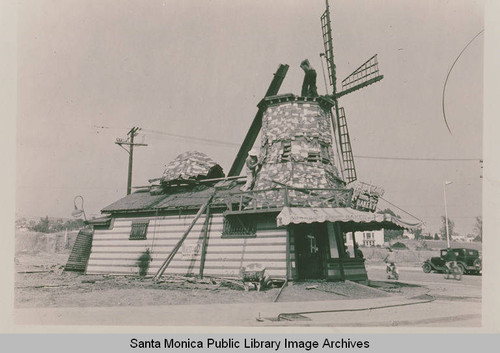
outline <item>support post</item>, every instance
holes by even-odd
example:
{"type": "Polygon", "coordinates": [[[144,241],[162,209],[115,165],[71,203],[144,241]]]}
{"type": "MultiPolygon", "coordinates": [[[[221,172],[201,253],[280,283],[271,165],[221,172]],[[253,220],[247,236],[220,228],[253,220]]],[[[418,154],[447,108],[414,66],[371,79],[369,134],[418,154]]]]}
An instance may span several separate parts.
{"type": "Polygon", "coordinates": [[[210,197],[206,203],[202,205],[192,222],[181,238],[167,258],[163,263],[153,278],[153,281],[157,281],[161,277],[168,266],[180,248],[182,244],[187,237],[189,233],[196,223],[197,221],[209,205],[215,195],[215,191],[210,197]]]}
{"type": "Polygon", "coordinates": [[[208,239],[208,230],[210,223],[210,206],[207,206],[205,223],[204,228],[204,234],[201,252],[200,269],[200,273],[199,271],[200,278],[203,278],[204,267],[206,256],[206,251],[208,239]]]}

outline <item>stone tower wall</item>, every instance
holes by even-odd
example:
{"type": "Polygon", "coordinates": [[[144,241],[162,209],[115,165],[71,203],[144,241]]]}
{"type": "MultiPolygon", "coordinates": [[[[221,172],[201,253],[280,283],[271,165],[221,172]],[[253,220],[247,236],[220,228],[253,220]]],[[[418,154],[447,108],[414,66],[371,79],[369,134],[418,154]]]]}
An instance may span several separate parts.
{"type": "MultiPolygon", "coordinates": [[[[340,178],[334,160],[334,145],[331,130],[331,123],[328,106],[326,107],[317,100],[309,101],[294,100],[269,104],[265,110],[263,115],[260,152],[260,160],[264,163],[257,177],[254,190],[260,190],[279,187],[280,185],[272,181],[300,188],[308,189],[315,188],[344,188],[344,184],[340,178]]],[[[296,201],[300,203],[307,201],[308,193],[294,191],[289,195],[296,201]]],[[[314,192],[325,197],[329,192],[314,192]]]]}

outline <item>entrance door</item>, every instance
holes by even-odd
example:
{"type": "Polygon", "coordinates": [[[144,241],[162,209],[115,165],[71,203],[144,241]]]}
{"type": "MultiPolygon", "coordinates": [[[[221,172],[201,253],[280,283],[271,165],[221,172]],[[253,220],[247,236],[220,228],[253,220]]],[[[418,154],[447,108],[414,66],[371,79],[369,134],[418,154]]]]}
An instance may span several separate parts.
{"type": "Polygon", "coordinates": [[[301,224],[295,226],[295,243],[297,262],[298,275],[299,279],[317,279],[324,278],[324,267],[326,236],[326,230],[323,224],[309,224],[305,225],[301,224]]]}

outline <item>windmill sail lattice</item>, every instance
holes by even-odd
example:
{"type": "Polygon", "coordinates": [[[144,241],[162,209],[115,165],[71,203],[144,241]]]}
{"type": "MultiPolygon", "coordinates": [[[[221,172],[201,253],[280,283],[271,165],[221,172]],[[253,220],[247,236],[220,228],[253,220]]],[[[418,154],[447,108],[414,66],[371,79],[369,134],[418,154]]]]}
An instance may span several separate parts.
{"type": "Polygon", "coordinates": [[[344,174],[347,184],[357,180],[357,176],[354,161],[349,135],[344,109],[342,106],[338,110],[339,114],[338,118],[339,142],[341,147],[342,157],[344,164],[344,174]]]}
{"type": "Polygon", "coordinates": [[[379,74],[377,54],[375,54],[352,73],[346,78],[342,82],[342,87],[343,91],[339,92],[338,97],[352,92],[374,83],[381,80],[384,76],[379,74]]]}
{"type": "Polygon", "coordinates": [[[338,107],[338,97],[336,87],[336,68],[334,62],[333,50],[332,29],[328,0],[326,0],[326,9],[321,18],[321,23],[325,53],[328,71],[329,80],[333,90],[332,97],[335,104],[335,111],[337,119],[337,127],[338,139],[343,167],[344,180],[348,183],[357,179],[356,174],[353,156],[348,132],[347,123],[343,109],[338,107]]]}
{"type": "Polygon", "coordinates": [[[321,22],[323,38],[327,66],[330,85],[333,87],[333,95],[337,94],[336,93],[336,77],[334,60],[333,55],[333,48],[332,31],[330,17],[328,2],[327,3],[327,7],[325,11],[321,17],[321,22]]]}
{"type": "Polygon", "coordinates": [[[343,108],[339,108],[338,103],[338,98],[344,95],[352,92],[379,81],[384,77],[379,74],[377,55],[376,54],[366,61],[351,74],[347,78],[342,81],[342,91],[337,94],[336,81],[336,68],[334,62],[332,32],[332,27],[328,0],[326,0],[326,9],[321,18],[321,23],[324,47],[329,79],[333,92],[330,98],[334,101],[335,113],[337,120],[338,145],[340,146],[341,163],[343,170],[344,179],[348,183],[355,181],[357,177],[345,113],[343,108]]]}

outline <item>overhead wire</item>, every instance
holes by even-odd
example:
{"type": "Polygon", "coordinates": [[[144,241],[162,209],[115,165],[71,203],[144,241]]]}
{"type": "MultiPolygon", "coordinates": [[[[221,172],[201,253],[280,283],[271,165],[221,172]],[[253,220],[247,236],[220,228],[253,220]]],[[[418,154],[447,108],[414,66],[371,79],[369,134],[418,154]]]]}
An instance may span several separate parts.
{"type": "Polygon", "coordinates": [[[451,135],[452,135],[452,133],[447,120],[446,118],[445,105],[445,93],[448,80],[451,73],[455,65],[463,53],[468,47],[478,36],[484,32],[484,28],[472,38],[463,49],[459,54],[453,63],[446,77],[443,88],[442,97],[442,105],[443,117],[447,128],[451,135]]]}
{"type": "MultiPolygon", "coordinates": [[[[389,160],[421,161],[453,162],[481,161],[482,161],[482,157],[480,158],[438,158],[416,157],[401,157],[379,156],[375,156],[355,155],[354,158],[366,159],[389,160]]],[[[240,146],[240,143],[218,140],[192,136],[176,134],[163,131],[160,130],[146,129],[143,128],[142,131],[161,135],[190,140],[207,143],[212,143],[221,145],[232,146],[240,146]]],[[[102,126],[92,125],[96,128],[107,129],[125,129],[125,127],[118,127],[102,126]]]]}

